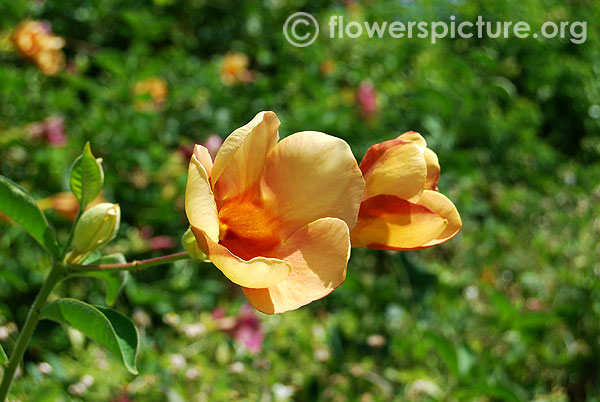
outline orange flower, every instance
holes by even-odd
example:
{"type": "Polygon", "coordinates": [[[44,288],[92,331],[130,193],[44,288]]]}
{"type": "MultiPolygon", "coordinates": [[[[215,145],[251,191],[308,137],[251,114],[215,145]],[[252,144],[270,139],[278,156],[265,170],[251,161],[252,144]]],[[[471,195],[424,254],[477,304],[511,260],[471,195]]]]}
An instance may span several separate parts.
{"type": "Polygon", "coordinates": [[[191,227],[199,246],[212,262],[233,282],[242,286],[246,296],[253,306],[264,313],[273,314],[295,309],[327,295],[344,281],[350,246],[349,229],[355,225],[364,185],[363,178],[349,147],[343,140],[319,132],[309,131],[293,134],[278,143],[279,120],[273,112],[261,112],[248,124],[234,131],[224,142],[217,154],[214,163],[205,147],[196,145],[189,167],[185,207],[191,227]]]}
{"type": "Polygon", "coordinates": [[[10,224],[12,222],[10,218],[5,214],[0,211],[0,223],[6,223],[10,224]]]}
{"type": "MultiPolygon", "coordinates": [[[[61,192],[44,199],[37,201],[38,206],[42,209],[52,209],[61,217],[72,222],[75,221],[78,211],[79,205],[77,200],[71,192],[61,192]]],[[[96,205],[107,202],[102,193],[87,206],[88,209],[96,205]]]]}
{"type": "Polygon", "coordinates": [[[253,75],[248,69],[249,61],[248,56],[242,53],[227,53],[224,57],[221,64],[221,80],[227,86],[242,82],[246,83],[252,81],[253,75]]]}
{"type": "Polygon", "coordinates": [[[436,154],[427,147],[424,138],[416,132],[408,132],[395,139],[371,146],[361,162],[360,166],[365,182],[365,190],[360,208],[358,221],[351,233],[353,247],[363,247],[375,249],[406,250],[425,248],[439,244],[455,236],[462,226],[460,215],[451,201],[438,191],[437,186],[440,174],[440,168],[436,154]]]}
{"type": "Polygon", "coordinates": [[[140,110],[157,110],[161,108],[165,102],[168,91],[168,85],[166,81],[159,77],[153,77],[136,83],[133,89],[134,94],[136,97],[136,108],[140,110]]]}
{"type": "Polygon", "coordinates": [[[320,68],[321,72],[323,76],[328,76],[332,74],[335,71],[336,67],[335,63],[331,60],[326,60],[321,63],[320,68]]]}
{"type": "Polygon", "coordinates": [[[33,61],[42,72],[48,75],[53,75],[59,72],[64,67],[65,59],[62,49],[65,43],[63,38],[53,35],[49,29],[49,25],[39,21],[29,20],[25,20],[18,25],[11,37],[13,43],[17,50],[24,56],[33,61]]]}

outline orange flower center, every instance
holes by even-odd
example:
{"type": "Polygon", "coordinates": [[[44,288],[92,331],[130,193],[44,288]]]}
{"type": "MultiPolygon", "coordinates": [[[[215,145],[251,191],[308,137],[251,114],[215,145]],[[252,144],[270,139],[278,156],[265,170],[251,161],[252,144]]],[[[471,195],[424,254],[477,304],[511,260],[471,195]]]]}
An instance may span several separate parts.
{"type": "Polygon", "coordinates": [[[227,248],[234,254],[243,259],[247,260],[257,256],[267,256],[269,251],[281,243],[280,232],[280,223],[276,218],[261,206],[244,199],[237,199],[235,200],[228,200],[220,209],[218,215],[220,226],[220,243],[227,248]]]}

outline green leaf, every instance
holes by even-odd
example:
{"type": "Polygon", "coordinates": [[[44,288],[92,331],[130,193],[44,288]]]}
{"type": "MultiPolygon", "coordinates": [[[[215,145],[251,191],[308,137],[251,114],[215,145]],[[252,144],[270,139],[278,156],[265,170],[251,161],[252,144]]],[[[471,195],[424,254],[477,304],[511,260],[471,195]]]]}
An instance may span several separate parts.
{"type": "Polygon", "coordinates": [[[53,256],[58,258],[60,254],[60,250],[52,228],[44,215],[30,195],[21,187],[4,176],[0,176],[0,210],[19,224],[53,256]]]}
{"type": "Polygon", "coordinates": [[[115,303],[116,299],[124,287],[129,277],[129,273],[126,271],[108,272],[98,271],[93,272],[88,275],[94,277],[101,279],[105,282],[106,286],[106,293],[105,298],[107,305],[111,306],[115,303]]]}
{"type": "Polygon", "coordinates": [[[98,253],[93,254],[84,261],[84,265],[94,265],[117,264],[123,264],[127,262],[123,254],[121,253],[116,253],[108,255],[102,256],[98,253]],[[95,254],[96,258],[92,258],[95,254]]]}
{"type": "Polygon", "coordinates": [[[92,306],[77,299],[60,299],[45,306],[41,312],[42,317],[69,325],[85,334],[105,347],[118,358],[133,375],[138,373],[135,364],[139,339],[136,327],[127,317],[114,310],[99,306],[92,306]]]}
{"type": "Polygon", "coordinates": [[[462,345],[456,348],[456,353],[459,373],[461,378],[466,378],[477,361],[476,356],[468,349],[462,345]]]}
{"type": "Polygon", "coordinates": [[[521,401],[524,399],[519,397],[516,393],[507,386],[499,385],[475,384],[471,386],[471,388],[474,396],[480,397],[482,396],[486,396],[494,400],[497,400],[515,402],[521,401]]]}
{"type": "Polygon", "coordinates": [[[71,168],[70,181],[71,191],[79,202],[81,210],[85,209],[89,203],[95,199],[99,194],[103,185],[104,176],[101,164],[92,154],[89,142],[87,142],[81,155],[76,159],[71,168]]]}
{"type": "Polygon", "coordinates": [[[0,346],[0,365],[2,365],[6,366],[8,361],[8,358],[6,354],[1,345],[0,346]]]}
{"type": "Polygon", "coordinates": [[[102,254],[98,251],[95,251],[91,253],[82,261],[82,263],[80,264],[85,265],[94,264],[102,258],[102,254]]]}
{"type": "MultiPolygon", "coordinates": [[[[117,297],[125,285],[129,277],[129,273],[126,271],[93,271],[86,275],[98,278],[104,281],[107,287],[106,292],[106,303],[112,306],[115,302],[117,297]]],[[[120,253],[108,255],[94,260],[86,261],[86,264],[117,264],[126,263],[126,258],[120,253]]]]}
{"type": "Polygon", "coordinates": [[[535,311],[531,312],[527,311],[521,311],[511,304],[507,297],[502,293],[494,291],[490,295],[490,299],[492,303],[496,308],[500,317],[501,323],[505,326],[511,328],[515,328],[522,331],[540,329],[553,325],[559,322],[559,318],[551,312],[541,311],[535,311]]]}
{"type": "Polygon", "coordinates": [[[523,312],[515,317],[513,321],[513,326],[521,330],[534,329],[540,329],[557,324],[559,322],[559,318],[553,314],[549,312],[523,312]]]}
{"type": "Polygon", "coordinates": [[[428,333],[428,337],[431,341],[433,346],[439,355],[441,359],[445,364],[452,375],[456,378],[458,378],[460,374],[459,362],[459,358],[453,344],[444,338],[434,333],[428,333]]]}
{"type": "Polygon", "coordinates": [[[492,291],[490,294],[490,300],[496,309],[501,320],[503,324],[508,324],[512,320],[514,316],[518,314],[516,308],[511,304],[506,295],[500,292],[496,291],[492,291]]]}

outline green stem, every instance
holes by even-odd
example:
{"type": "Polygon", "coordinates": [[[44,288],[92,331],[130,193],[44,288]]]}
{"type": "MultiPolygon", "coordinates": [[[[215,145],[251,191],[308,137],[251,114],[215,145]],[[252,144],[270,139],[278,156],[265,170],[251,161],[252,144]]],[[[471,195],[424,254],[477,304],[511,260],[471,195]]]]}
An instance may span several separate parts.
{"type": "Polygon", "coordinates": [[[136,270],[190,258],[187,252],[180,252],[174,254],[121,264],[77,265],[65,265],[55,262],[43,285],[35,299],[27,316],[20,334],[10,357],[8,365],[4,373],[0,387],[0,402],[6,401],[15,373],[22,360],[25,351],[29,343],[40,316],[40,310],[45,303],[54,286],[61,280],[67,276],[67,271],[81,273],[97,271],[113,271],[136,270]]]}
{"type": "Polygon", "coordinates": [[[8,366],[5,371],[0,386],[0,402],[5,402],[16,371],[22,360],[25,351],[29,343],[40,316],[40,311],[54,287],[65,275],[64,269],[59,264],[55,263],[47,277],[34,302],[30,309],[14,348],[10,356],[8,366]]]}
{"type": "Polygon", "coordinates": [[[68,265],[66,266],[69,271],[74,272],[112,271],[123,271],[140,270],[148,267],[165,264],[180,260],[191,258],[186,251],[177,253],[143,260],[136,260],[131,262],[118,264],[112,264],[68,265]]]}
{"type": "Polygon", "coordinates": [[[61,261],[64,260],[64,259],[68,252],[74,237],[75,228],[83,213],[84,212],[82,208],[80,207],[77,214],[76,218],[73,224],[66,243],[65,244],[60,257],[61,261]]]}

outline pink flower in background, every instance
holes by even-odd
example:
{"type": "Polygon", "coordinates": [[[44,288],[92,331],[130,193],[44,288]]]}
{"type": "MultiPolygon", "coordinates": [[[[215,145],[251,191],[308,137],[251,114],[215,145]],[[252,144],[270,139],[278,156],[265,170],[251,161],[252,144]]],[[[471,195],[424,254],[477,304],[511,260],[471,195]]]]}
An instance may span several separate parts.
{"type": "Polygon", "coordinates": [[[113,402],[134,402],[128,396],[125,392],[121,394],[114,399],[113,398],[113,402]]]}
{"type": "Polygon", "coordinates": [[[264,338],[264,334],[259,320],[255,313],[254,309],[248,304],[243,304],[237,317],[226,317],[223,309],[219,307],[214,310],[212,314],[213,319],[216,321],[218,329],[229,334],[239,343],[246,347],[252,353],[257,353],[262,349],[262,345],[264,338]]]}
{"type": "Polygon", "coordinates": [[[149,246],[151,250],[168,250],[172,249],[176,247],[177,243],[176,239],[170,236],[156,236],[149,239],[149,246]]]}
{"type": "Polygon", "coordinates": [[[248,304],[244,304],[241,309],[236,326],[234,329],[233,336],[237,341],[245,345],[251,353],[256,353],[261,350],[264,336],[262,328],[253,308],[248,304]]]}
{"type": "MultiPolygon", "coordinates": [[[[215,134],[210,134],[207,138],[202,144],[208,150],[213,162],[218,151],[223,143],[223,139],[219,135],[215,134]]],[[[185,157],[185,159],[190,159],[193,154],[195,143],[189,143],[191,144],[180,145],[178,148],[179,153],[185,157]]]]}
{"type": "Polygon", "coordinates": [[[51,116],[43,120],[32,124],[28,126],[28,131],[31,136],[45,139],[51,146],[57,147],[61,147],[65,145],[67,141],[67,137],[64,128],[64,119],[61,117],[55,116],[51,116]]]}
{"type": "Polygon", "coordinates": [[[140,227],[139,233],[142,238],[147,239],[151,238],[154,232],[154,230],[150,225],[146,225],[141,228],[140,227]]]}
{"type": "Polygon", "coordinates": [[[46,136],[48,141],[51,145],[58,146],[62,146],[66,144],[67,140],[64,130],[64,119],[60,117],[49,117],[46,121],[46,136]]]}
{"type": "Polygon", "coordinates": [[[209,153],[214,161],[215,157],[223,142],[222,138],[219,135],[215,134],[211,134],[202,145],[208,149],[209,153]]]}
{"type": "Polygon", "coordinates": [[[140,237],[147,242],[147,246],[149,250],[168,250],[172,249],[176,247],[178,243],[176,239],[170,236],[163,235],[153,236],[154,231],[152,227],[148,225],[141,227],[139,233],[140,237]]]}
{"type": "MultiPolygon", "coordinates": [[[[225,317],[225,311],[222,307],[218,307],[214,309],[212,313],[212,318],[216,321],[217,321],[225,317]]],[[[219,328],[221,329],[220,325],[219,328]]]]}
{"type": "Polygon", "coordinates": [[[361,114],[366,118],[369,118],[375,115],[378,111],[377,100],[377,95],[373,83],[370,81],[363,81],[360,85],[357,90],[356,97],[361,114]]]}

